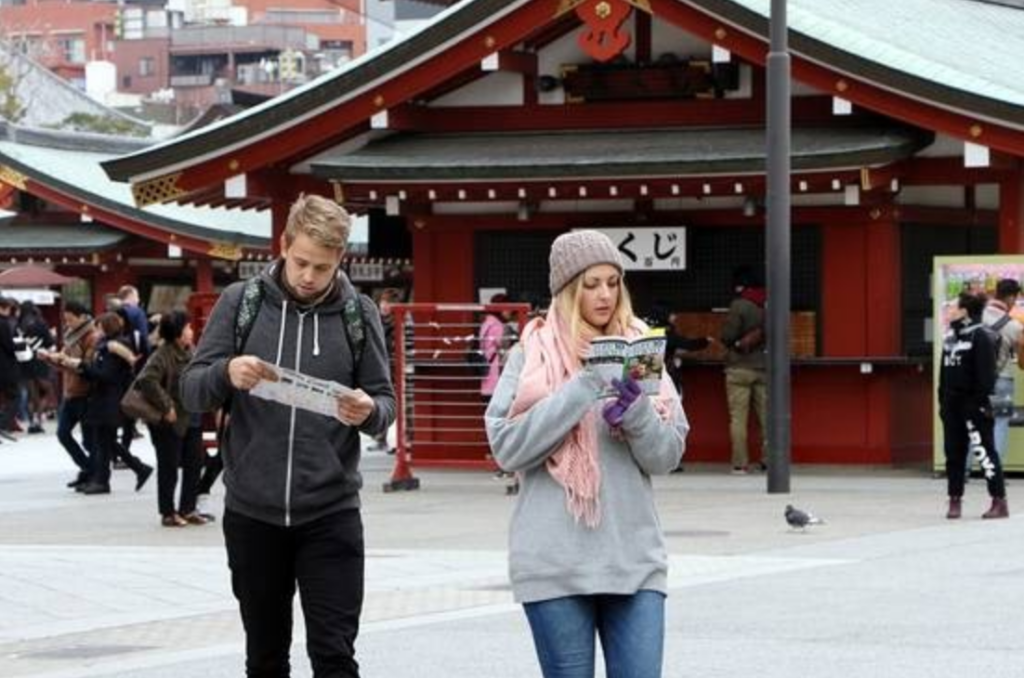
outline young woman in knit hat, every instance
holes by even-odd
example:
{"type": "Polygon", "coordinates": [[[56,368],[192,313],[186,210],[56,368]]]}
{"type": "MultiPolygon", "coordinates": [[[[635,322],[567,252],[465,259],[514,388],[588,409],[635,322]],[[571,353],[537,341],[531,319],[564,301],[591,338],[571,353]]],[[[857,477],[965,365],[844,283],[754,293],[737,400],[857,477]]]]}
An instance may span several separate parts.
{"type": "Polygon", "coordinates": [[[524,605],[544,678],[591,678],[595,671],[595,638],[600,636],[608,677],[655,678],[661,675],[668,554],[655,510],[650,475],[669,473],[680,463],[689,426],[670,378],[664,375],[659,396],[648,398],[632,380],[616,384],[616,396],[607,397],[601,378],[583,365],[593,337],[604,335],[639,336],[647,328],[633,315],[620,256],[612,241],[597,230],[566,233],[555,240],[550,255],[551,305],[546,317],[531,320],[508,360],[486,414],[487,433],[495,460],[504,470],[518,472],[522,483],[510,530],[510,573],[515,599],[524,605]]]}

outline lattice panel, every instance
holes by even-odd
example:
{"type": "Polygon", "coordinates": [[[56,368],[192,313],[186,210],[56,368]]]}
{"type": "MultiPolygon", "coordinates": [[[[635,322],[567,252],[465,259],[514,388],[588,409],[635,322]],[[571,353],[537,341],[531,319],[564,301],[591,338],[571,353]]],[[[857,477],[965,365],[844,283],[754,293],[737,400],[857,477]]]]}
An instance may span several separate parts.
{"type": "Polygon", "coordinates": [[[4,165],[0,165],[0,183],[3,183],[22,191],[26,190],[28,177],[10,167],[4,165]]]}
{"type": "Polygon", "coordinates": [[[181,173],[176,173],[132,185],[132,191],[136,206],[141,207],[154,204],[161,204],[177,198],[185,194],[184,190],[178,187],[177,183],[181,177],[181,173]]]}
{"type": "Polygon", "coordinates": [[[546,304],[549,297],[548,262],[551,245],[559,233],[554,231],[480,231],[475,236],[475,274],[476,288],[487,287],[505,287],[514,301],[524,301],[537,305],[546,304]]]}

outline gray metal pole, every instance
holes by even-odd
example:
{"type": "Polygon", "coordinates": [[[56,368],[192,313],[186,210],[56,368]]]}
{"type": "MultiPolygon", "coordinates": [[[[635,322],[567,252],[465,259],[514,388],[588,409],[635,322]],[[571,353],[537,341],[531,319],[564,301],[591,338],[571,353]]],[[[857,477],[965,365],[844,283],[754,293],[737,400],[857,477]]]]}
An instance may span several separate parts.
{"type": "Polygon", "coordinates": [[[767,246],[766,257],[768,302],[767,306],[768,386],[768,448],[769,454],[767,489],[769,493],[786,493],[790,492],[791,452],[791,375],[789,348],[790,326],[791,211],[790,178],[791,117],[790,102],[790,58],[788,53],[786,0],[771,0],[770,49],[767,59],[768,98],[767,119],[767,246]]]}

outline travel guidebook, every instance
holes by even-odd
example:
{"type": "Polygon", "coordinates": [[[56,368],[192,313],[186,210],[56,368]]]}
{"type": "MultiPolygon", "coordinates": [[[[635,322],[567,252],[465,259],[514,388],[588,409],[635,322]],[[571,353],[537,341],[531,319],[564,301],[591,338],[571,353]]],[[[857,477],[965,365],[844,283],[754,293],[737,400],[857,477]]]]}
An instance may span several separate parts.
{"type": "Polygon", "coordinates": [[[590,353],[587,359],[587,364],[593,367],[603,377],[610,394],[615,392],[612,386],[612,379],[622,380],[630,377],[639,382],[644,392],[650,396],[659,393],[661,377],[664,370],[664,354],[666,342],[664,329],[655,329],[642,336],[631,339],[621,336],[612,336],[598,337],[592,340],[590,353]]]}

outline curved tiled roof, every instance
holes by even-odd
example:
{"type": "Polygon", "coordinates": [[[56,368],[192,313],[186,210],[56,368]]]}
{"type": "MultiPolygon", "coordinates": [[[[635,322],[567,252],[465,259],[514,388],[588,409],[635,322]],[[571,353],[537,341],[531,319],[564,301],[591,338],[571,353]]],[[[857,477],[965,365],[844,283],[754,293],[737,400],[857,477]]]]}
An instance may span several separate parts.
{"type": "MultiPolygon", "coordinates": [[[[789,0],[792,52],[839,72],[848,72],[899,95],[976,116],[984,116],[1012,128],[1024,130],[1024,80],[1017,65],[1024,63],[1024,12],[1004,5],[962,0],[789,0]]],[[[297,127],[314,116],[337,107],[438,54],[450,41],[484,28],[529,4],[532,0],[463,0],[403,39],[397,40],[305,85],[226,120],[147,149],[109,161],[102,165],[111,177],[120,181],[142,181],[225,155],[297,127]]],[[[690,0],[685,3],[767,40],[770,0],[690,0]]]]}
{"type": "Polygon", "coordinates": [[[0,125],[0,163],[88,205],[108,210],[141,224],[149,225],[172,234],[194,237],[213,243],[227,243],[247,248],[270,249],[271,217],[268,211],[248,211],[178,205],[156,205],[143,208],[136,207],[129,186],[109,180],[99,164],[113,157],[120,151],[138,143],[104,136],[60,133],[36,130],[22,130],[0,125]]]}
{"type": "MultiPolygon", "coordinates": [[[[681,176],[764,172],[766,155],[765,130],[724,128],[712,130],[632,130],[597,132],[436,135],[413,134],[392,136],[350,153],[325,154],[312,164],[314,174],[324,179],[346,181],[440,181],[681,176]]],[[[792,164],[797,171],[868,167],[904,159],[929,144],[933,136],[906,128],[797,129],[793,131],[792,164]]]]}
{"type": "MultiPolygon", "coordinates": [[[[788,0],[788,16],[792,50],[820,62],[869,79],[898,92],[926,96],[940,104],[985,112],[1024,128],[1024,80],[1021,66],[1024,62],[1024,11],[1009,5],[962,0],[788,0]]],[[[766,36],[771,0],[701,0],[697,5],[766,36]]]]}

